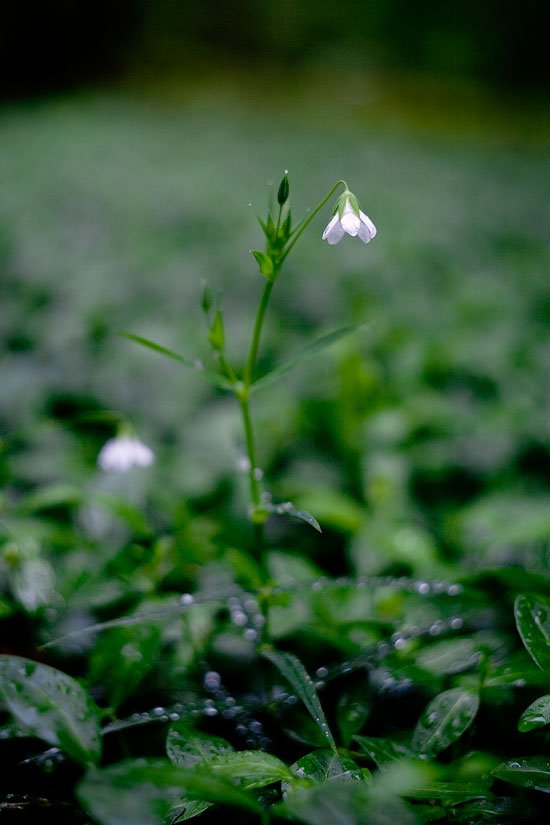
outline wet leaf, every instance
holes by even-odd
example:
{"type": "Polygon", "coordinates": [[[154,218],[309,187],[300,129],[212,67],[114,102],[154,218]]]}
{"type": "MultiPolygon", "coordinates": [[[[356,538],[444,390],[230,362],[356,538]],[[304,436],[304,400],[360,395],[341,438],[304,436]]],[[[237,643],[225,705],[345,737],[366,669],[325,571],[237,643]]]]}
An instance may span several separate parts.
{"type": "Polygon", "coordinates": [[[445,691],[434,698],[425,709],[415,729],[412,739],[412,748],[417,754],[430,757],[445,749],[453,742],[460,738],[476,716],[479,705],[479,696],[471,691],[456,688],[445,691]]]}
{"type": "Polygon", "coordinates": [[[317,355],[329,346],[356,331],[369,329],[366,324],[353,324],[344,326],[321,337],[309,345],[293,358],[289,361],[257,379],[252,385],[250,389],[251,393],[263,388],[275,382],[299,365],[304,361],[317,355]]]}
{"type": "Polygon", "coordinates": [[[167,739],[166,748],[169,759],[175,766],[191,767],[197,764],[209,762],[213,758],[233,751],[233,747],[225,740],[220,737],[213,736],[192,730],[184,723],[176,723],[170,727],[167,739]]]}
{"type": "Polygon", "coordinates": [[[351,782],[364,781],[365,777],[362,771],[353,760],[327,749],[320,749],[312,752],[301,758],[291,766],[292,772],[301,779],[306,778],[313,779],[316,783],[335,782],[351,782]]]}
{"type": "Polygon", "coordinates": [[[314,685],[303,665],[295,655],[272,650],[264,650],[263,655],[274,664],[291,685],[297,696],[304,704],[319,728],[322,734],[328,741],[332,748],[336,750],[335,742],[328,725],[314,685]]]}
{"type": "Polygon", "coordinates": [[[117,709],[127,697],[131,695],[145,676],[155,664],[161,647],[161,630],[158,625],[142,624],[110,629],[102,634],[97,641],[90,659],[90,671],[89,678],[91,682],[101,684],[109,698],[111,707],[117,709]]]}
{"type": "Polygon", "coordinates": [[[382,738],[368,737],[356,735],[352,738],[359,746],[362,752],[370,758],[377,766],[381,771],[397,761],[402,761],[414,756],[414,752],[406,746],[387,738],[382,738]]]}
{"type": "Polygon", "coordinates": [[[456,674],[473,667],[480,659],[479,646],[474,639],[464,638],[441,641],[425,647],[421,650],[416,659],[418,665],[431,673],[438,675],[451,674],[456,674]]]}
{"type": "Polygon", "coordinates": [[[497,778],[517,786],[541,791],[550,793],[550,758],[543,756],[534,756],[530,757],[523,757],[507,761],[502,763],[493,770],[493,775],[497,778]]]}
{"type": "Polygon", "coordinates": [[[89,695],[80,684],[63,672],[31,660],[3,654],[0,658],[0,694],[7,708],[20,726],[30,734],[60,748],[77,761],[85,763],[97,763],[101,754],[101,741],[98,710],[89,695]]]}
{"type": "Polygon", "coordinates": [[[518,723],[518,731],[525,732],[550,724],[550,695],[544,695],[533,702],[522,714],[518,723]]]}
{"type": "MultiPolygon", "coordinates": [[[[230,781],[209,771],[204,767],[186,769],[172,765],[168,760],[156,759],[125,760],[101,770],[89,771],[77,788],[77,795],[83,805],[103,825],[163,825],[165,819],[171,811],[177,812],[186,805],[182,797],[201,802],[233,805],[258,812],[259,806],[255,799],[230,781]]],[[[194,814],[198,813],[197,807],[193,806],[194,814]]]]}
{"type": "Polygon", "coordinates": [[[278,515],[284,515],[296,518],[307,523],[319,532],[322,532],[319,523],[311,514],[304,510],[296,507],[291,501],[278,504],[265,504],[261,506],[268,512],[278,515]]]}
{"type": "Polygon", "coordinates": [[[259,750],[255,751],[228,752],[211,757],[208,761],[208,768],[216,774],[238,782],[239,786],[246,790],[260,788],[275,782],[292,778],[292,774],[289,768],[278,758],[268,753],[259,750]]]}
{"type": "Polygon", "coordinates": [[[535,662],[541,669],[550,675],[550,607],[547,602],[528,594],[521,594],[515,600],[515,614],[517,629],[527,650],[535,662]]]}

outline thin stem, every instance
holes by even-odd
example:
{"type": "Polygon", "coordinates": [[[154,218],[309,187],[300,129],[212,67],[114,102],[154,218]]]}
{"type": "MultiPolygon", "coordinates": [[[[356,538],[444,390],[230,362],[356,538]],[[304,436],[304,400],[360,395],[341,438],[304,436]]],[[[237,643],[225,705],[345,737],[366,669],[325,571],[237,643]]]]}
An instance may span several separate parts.
{"type": "Polygon", "coordinates": [[[285,260],[289,253],[312,220],[332,196],[339,186],[343,185],[347,189],[348,187],[346,181],[340,179],[332,188],[322,201],[321,201],[304,221],[281,257],[279,262],[281,263],[285,260]]]}
{"type": "Polygon", "coordinates": [[[259,345],[262,327],[264,318],[274,284],[278,273],[274,273],[271,279],[266,282],[258,310],[249,351],[243,375],[243,382],[247,392],[252,381],[259,345]]]}
{"type": "Polygon", "coordinates": [[[258,507],[261,503],[260,487],[256,472],[256,452],[254,434],[250,410],[249,398],[247,393],[240,398],[240,404],[245,434],[246,449],[249,462],[249,474],[251,497],[254,507],[258,507]]]}

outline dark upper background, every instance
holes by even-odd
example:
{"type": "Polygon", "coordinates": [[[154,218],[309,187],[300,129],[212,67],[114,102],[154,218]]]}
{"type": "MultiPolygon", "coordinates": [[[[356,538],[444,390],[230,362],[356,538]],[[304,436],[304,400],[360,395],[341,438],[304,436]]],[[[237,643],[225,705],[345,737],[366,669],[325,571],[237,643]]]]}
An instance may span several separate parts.
{"type": "Polygon", "coordinates": [[[0,97],[11,99],[73,89],[147,70],[196,72],[224,62],[248,68],[284,65],[291,69],[319,66],[352,67],[356,70],[412,71],[488,85],[500,93],[542,93],[548,80],[547,35],[541,19],[544,4],[534,0],[464,0],[452,3],[439,0],[315,0],[306,4],[300,0],[230,0],[206,5],[203,0],[81,0],[47,0],[43,3],[6,0],[0,13],[0,97]]]}

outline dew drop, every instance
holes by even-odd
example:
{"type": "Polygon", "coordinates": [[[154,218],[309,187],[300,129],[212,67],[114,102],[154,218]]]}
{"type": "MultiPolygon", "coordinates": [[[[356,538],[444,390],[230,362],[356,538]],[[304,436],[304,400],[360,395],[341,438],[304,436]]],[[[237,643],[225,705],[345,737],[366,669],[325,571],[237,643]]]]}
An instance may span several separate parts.
{"type": "Polygon", "coordinates": [[[458,617],[453,617],[450,621],[450,627],[455,630],[462,628],[462,627],[464,623],[462,618],[458,617]]]}
{"type": "Polygon", "coordinates": [[[219,689],[221,682],[221,678],[220,674],[214,671],[210,671],[205,674],[203,682],[206,689],[211,691],[219,689]]]}
{"type": "Polygon", "coordinates": [[[193,604],[194,600],[194,598],[191,594],[187,593],[181,595],[180,600],[180,604],[186,606],[193,604]]]}
{"type": "Polygon", "coordinates": [[[460,594],[462,592],[462,588],[459,584],[453,584],[448,586],[447,591],[448,595],[453,596],[460,594]]]}
{"type": "Polygon", "coordinates": [[[245,626],[248,622],[248,618],[245,613],[240,610],[235,610],[232,614],[231,618],[234,625],[241,627],[245,626]]]}
{"type": "Polygon", "coordinates": [[[509,767],[513,769],[517,769],[521,767],[519,762],[510,762],[509,765],[509,767]]]}
{"type": "Polygon", "coordinates": [[[256,641],[258,637],[258,634],[256,630],[252,628],[247,628],[244,633],[244,637],[248,640],[251,641],[256,641]]]}
{"type": "Polygon", "coordinates": [[[205,707],[204,712],[206,716],[212,717],[216,716],[218,712],[216,708],[214,707],[205,707]]]}
{"type": "Polygon", "coordinates": [[[328,674],[329,670],[325,667],[319,667],[316,672],[316,676],[321,679],[325,678],[328,674]]]}

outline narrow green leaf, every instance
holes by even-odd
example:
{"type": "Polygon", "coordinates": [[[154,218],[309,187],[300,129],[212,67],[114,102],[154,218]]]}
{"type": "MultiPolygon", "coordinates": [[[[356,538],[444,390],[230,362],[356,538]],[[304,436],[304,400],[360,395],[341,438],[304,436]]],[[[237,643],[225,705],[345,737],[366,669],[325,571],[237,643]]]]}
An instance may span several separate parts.
{"type": "Polygon", "coordinates": [[[370,758],[377,766],[380,770],[384,770],[390,765],[396,762],[405,760],[414,756],[413,751],[405,746],[390,739],[371,737],[357,735],[352,738],[359,746],[362,752],[370,758]]]}
{"type": "Polygon", "coordinates": [[[203,289],[201,301],[201,306],[204,314],[208,315],[212,306],[213,300],[211,291],[207,282],[205,280],[203,284],[203,289]]]}
{"type": "Polygon", "coordinates": [[[225,342],[223,319],[222,312],[218,309],[216,312],[208,333],[208,337],[211,347],[217,352],[221,352],[224,350],[225,342]]]}
{"type": "Polygon", "coordinates": [[[274,269],[273,261],[270,256],[266,253],[256,250],[251,250],[251,251],[257,262],[259,267],[260,273],[265,277],[269,279],[273,275],[274,269]]]}
{"type": "Polygon", "coordinates": [[[456,688],[445,691],[434,698],[425,709],[416,727],[412,737],[412,748],[419,755],[431,757],[448,747],[453,742],[459,739],[475,718],[479,705],[479,696],[471,691],[456,688]]]}
{"type": "Polygon", "coordinates": [[[335,742],[327,722],[314,685],[305,668],[298,658],[292,654],[267,649],[262,654],[274,664],[291,685],[296,694],[303,703],[333,750],[336,750],[335,742]]]}
{"type": "Polygon", "coordinates": [[[311,514],[304,510],[296,507],[292,502],[285,502],[278,504],[263,504],[262,508],[271,513],[278,515],[284,515],[296,518],[307,523],[319,532],[322,532],[321,528],[318,522],[311,514]]]}
{"type": "Polygon", "coordinates": [[[533,756],[531,757],[523,757],[507,761],[500,764],[491,772],[495,777],[512,784],[518,786],[550,793],[550,758],[543,756],[533,756]]]}
{"type": "Polygon", "coordinates": [[[63,672],[31,660],[3,654],[0,658],[0,694],[7,708],[21,727],[31,735],[39,737],[50,744],[59,747],[77,761],[85,763],[97,763],[101,754],[101,741],[98,710],[89,695],[80,684],[63,672]]]}
{"type": "Polygon", "coordinates": [[[550,695],[544,695],[536,700],[524,711],[519,720],[517,729],[521,732],[528,732],[534,729],[550,724],[550,695]]]}
{"type": "Polygon", "coordinates": [[[346,337],[356,331],[369,329],[367,324],[355,324],[348,325],[326,334],[309,345],[289,361],[262,376],[253,383],[250,389],[251,392],[255,392],[275,382],[292,370],[304,361],[317,355],[329,346],[346,337]]]}
{"type": "Polygon", "coordinates": [[[222,376],[205,368],[200,360],[195,360],[177,353],[146,338],[134,334],[127,331],[121,330],[119,334],[128,339],[157,353],[176,361],[189,368],[193,369],[208,380],[214,385],[222,389],[231,390],[232,386],[229,381],[222,376]]]}
{"type": "Polygon", "coordinates": [[[437,799],[450,802],[458,802],[481,797],[486,797],[489,789],[489,782],[483,780],[450,782],[433,780],[417,786],[407,791],[407,797],[413,799],[437,799]]]}
{"type": "Polygon", "coordinates": [[[519,594],[515,601],[515,618],[518,631],[527,650],[535,662],[541,669],[550,675],[550,607],[548,603],[532,595],[526,594],[519,594]]]}
{"type": "Polygon", "coordinates": [[[52,508],[72,506],[77,506],[83,501],[83,491],[77,487],[67,484],[50,484],[31,493],[25,497],[20,505],[21,512],[35,512],[52,508]]]}

